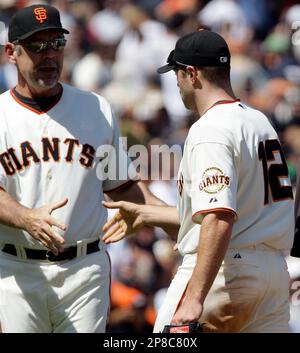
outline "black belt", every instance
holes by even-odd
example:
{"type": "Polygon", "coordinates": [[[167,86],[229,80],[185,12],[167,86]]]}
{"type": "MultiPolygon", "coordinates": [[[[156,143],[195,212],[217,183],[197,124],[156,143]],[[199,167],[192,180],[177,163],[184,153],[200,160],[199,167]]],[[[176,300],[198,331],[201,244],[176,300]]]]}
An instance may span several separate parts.
{"type": "MultiPolygon", "coordinates": [[[[26,255],[27,259],[42,260],[54,261],[59,261],[70,260],[77,257],[77,246],[72,246],[67,248],[56,256],[53,252],[45,250],[39,250],[24,248],[26,255]]],[[[97,240],[88,244],[87,243],[86,251],[86,255],[94,252],[99,251],[99,240],[97,240]]],[[[17,256],[17,251],[15,245],[11,244],[5,244],[2,251],[11,255],[17,256]]]]}

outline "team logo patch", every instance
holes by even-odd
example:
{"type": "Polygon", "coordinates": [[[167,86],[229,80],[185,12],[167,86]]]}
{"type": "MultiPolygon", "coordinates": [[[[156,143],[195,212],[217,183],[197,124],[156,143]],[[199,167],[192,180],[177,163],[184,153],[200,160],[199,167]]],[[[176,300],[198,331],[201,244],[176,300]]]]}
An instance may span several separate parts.
{"type": "Polygon", "coordinates": [[[39,7],[34,9],[34,13],[37,21],[41,23],[42,23],[47,20],[47,12],[45,8],[43,7],[39,7]]]}
{"type": "Polygon", "coordinates": [[[230,177],[224,174],[222,170],[216,167],[210,167],[204,171],[201,181],[199,185],[199,188],[201,192],[203,191],[209,194],[215,194],[221,191],[226,187],[229,187],[230,183],[230,177]]]}

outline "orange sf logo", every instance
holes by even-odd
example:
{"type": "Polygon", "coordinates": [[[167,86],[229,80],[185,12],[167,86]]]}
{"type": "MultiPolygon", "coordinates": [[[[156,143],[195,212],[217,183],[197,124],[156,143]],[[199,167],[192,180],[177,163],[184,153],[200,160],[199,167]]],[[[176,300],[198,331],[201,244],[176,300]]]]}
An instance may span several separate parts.
{"type": "Polygon", "coordinates": [[[46,9],[42,7],[39,7],[34,9],[34,13],[37,21],[40,21],[38,22],[43,23],[47,18],[47,13],[46,9]]]}

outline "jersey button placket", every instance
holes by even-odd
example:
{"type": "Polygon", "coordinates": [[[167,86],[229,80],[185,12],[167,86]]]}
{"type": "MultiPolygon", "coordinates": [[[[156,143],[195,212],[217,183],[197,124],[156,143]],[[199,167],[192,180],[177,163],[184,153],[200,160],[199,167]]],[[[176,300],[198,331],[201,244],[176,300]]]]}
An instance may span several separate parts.
{"type": "Polygon", "coordinates": [[[52,173],[50,169],[47,174],[47,180],[50,181],[52,180],[52,173]]]}

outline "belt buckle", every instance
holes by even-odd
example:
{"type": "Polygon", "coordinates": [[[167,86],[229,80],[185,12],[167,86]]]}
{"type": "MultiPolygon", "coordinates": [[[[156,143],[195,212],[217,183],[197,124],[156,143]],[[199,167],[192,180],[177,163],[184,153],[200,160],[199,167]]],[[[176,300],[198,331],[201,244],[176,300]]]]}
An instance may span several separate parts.
{"type": "Polygon", "coordinates": [[[55,261],[56,255],[50,250],[49,249],[46,253],[46,259],[49,261],[55,261]]]}

